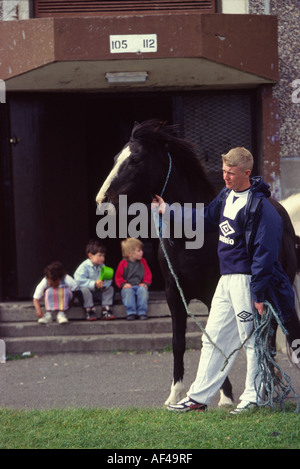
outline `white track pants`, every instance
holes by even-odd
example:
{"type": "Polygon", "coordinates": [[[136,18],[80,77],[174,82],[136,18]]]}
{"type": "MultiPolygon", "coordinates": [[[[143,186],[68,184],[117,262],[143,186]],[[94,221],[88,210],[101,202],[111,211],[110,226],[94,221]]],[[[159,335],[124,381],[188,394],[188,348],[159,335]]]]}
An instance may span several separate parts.
{"type": "MultiPolygon", "coordinates": [[[[253,330],[253,321],[254,305],[250,291],[250,275],[235,274],[231,275],[224,275],[220,279],[214,295],[209,316],[206,327],[206,331],[211,339],[227,357],[234,350],[240,347],[253,330]]],[[[221,371],[225,360],[221,353],[211,344],[204,333],[202,340],[203,344],[196,378],[187,394],[196,401],[208,405],[213,396],[218,392],[230,370],[233,364],[238,352],[231,357],[225,369],[221,371]]],[[[244,346],[247,359],[247,369],[245,389],[239,400],[256,402],[256,393],[254,385],[255,375],[257,371],[257,362],[254,347],[254,334],[246,342],[244,346]]]]}

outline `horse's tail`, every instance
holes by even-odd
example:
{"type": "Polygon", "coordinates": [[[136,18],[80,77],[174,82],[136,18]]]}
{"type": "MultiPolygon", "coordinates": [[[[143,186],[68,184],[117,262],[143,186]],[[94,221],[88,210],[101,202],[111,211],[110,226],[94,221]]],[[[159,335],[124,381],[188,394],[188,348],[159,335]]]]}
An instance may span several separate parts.
{"type": "Polygon", "coordinates": [[[280,263],[283,269],[288,276],[291,284],[293,285],[297,269],[296,241],[296,236],[294,228],[289,214],[285,207],[280,203],[274,199],[270,198],[269,197],[269,201],[274,207],[282,218],[283,226],[283,231],[281,249],[280,248],[279,259],[280,263]]]}
{"type": "Polygon", "coordinates": [[[296,243],[295,245],[296,249],[297,265],[297,271],[300,272],[300,236],[296,235],[295,237],[296,243]]]}

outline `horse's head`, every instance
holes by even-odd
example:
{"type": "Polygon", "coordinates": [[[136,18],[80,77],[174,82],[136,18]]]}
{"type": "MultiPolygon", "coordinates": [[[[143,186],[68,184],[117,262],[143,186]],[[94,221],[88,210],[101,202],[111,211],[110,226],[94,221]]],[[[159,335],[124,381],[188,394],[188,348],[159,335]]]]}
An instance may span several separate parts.
{"type": "Polygon", "coordinates": [[[114,166],[101,188],[96,199],[97,203],[110,202],[117,207],[119,200],[119,195],[127,195],[127,200],[129,204],[136,202],[147,204],[151,203],[152,199],[155,194],[161,195],[162,191],[167,186],[164,196],[169,203],[176,201],[181,203],[198,201],[205,203],[211,200],[214,195],[214,190],[206,175],[205,171],[191,144],[175,135],[176,126],[169,126],[157,120],[150,120],[134,126],[130,140],[116,157],[114,166]]]}
{"type": "Polygon", "coordinates": [[[167,149],[160,137],[158,131],[158,125],[157,121],[152,121],[147,127],[147,130],[143,124],[135,124],[130,140],[124,147],[122,151],[115,157],[114,165],[110,173],[104,182],[96,198],[97,203],[110,202],[116,206],[118,205],[119,195],[127,195],[128,199],[128,203],[139,202],[149,204],[156,193],[160,193],[162,186],[162,180],[167,174],[169,162],[167,149]],[[156,127],[153,123],[156,122],[156,127]]]}

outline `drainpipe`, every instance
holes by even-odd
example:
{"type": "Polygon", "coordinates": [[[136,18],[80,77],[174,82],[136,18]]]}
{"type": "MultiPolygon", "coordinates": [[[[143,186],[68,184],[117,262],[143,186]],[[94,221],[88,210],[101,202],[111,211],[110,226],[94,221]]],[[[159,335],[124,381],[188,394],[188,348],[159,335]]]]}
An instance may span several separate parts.
{"type": "Polygon", "coordinates": [[[264,0],[264,14],[266,15],[270,15],[270,0],[264,0]]]}

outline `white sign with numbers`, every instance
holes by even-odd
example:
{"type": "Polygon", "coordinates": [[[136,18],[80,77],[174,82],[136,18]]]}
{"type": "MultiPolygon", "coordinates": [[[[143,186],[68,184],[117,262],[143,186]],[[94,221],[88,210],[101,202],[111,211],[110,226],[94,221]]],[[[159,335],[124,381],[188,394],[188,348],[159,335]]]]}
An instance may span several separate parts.
{"type": "Polygon", "coordinates": [[[142,53],[157,52],[157,34],[139,34],[137,35],[110,35],[110,53],[142,53]]]}

